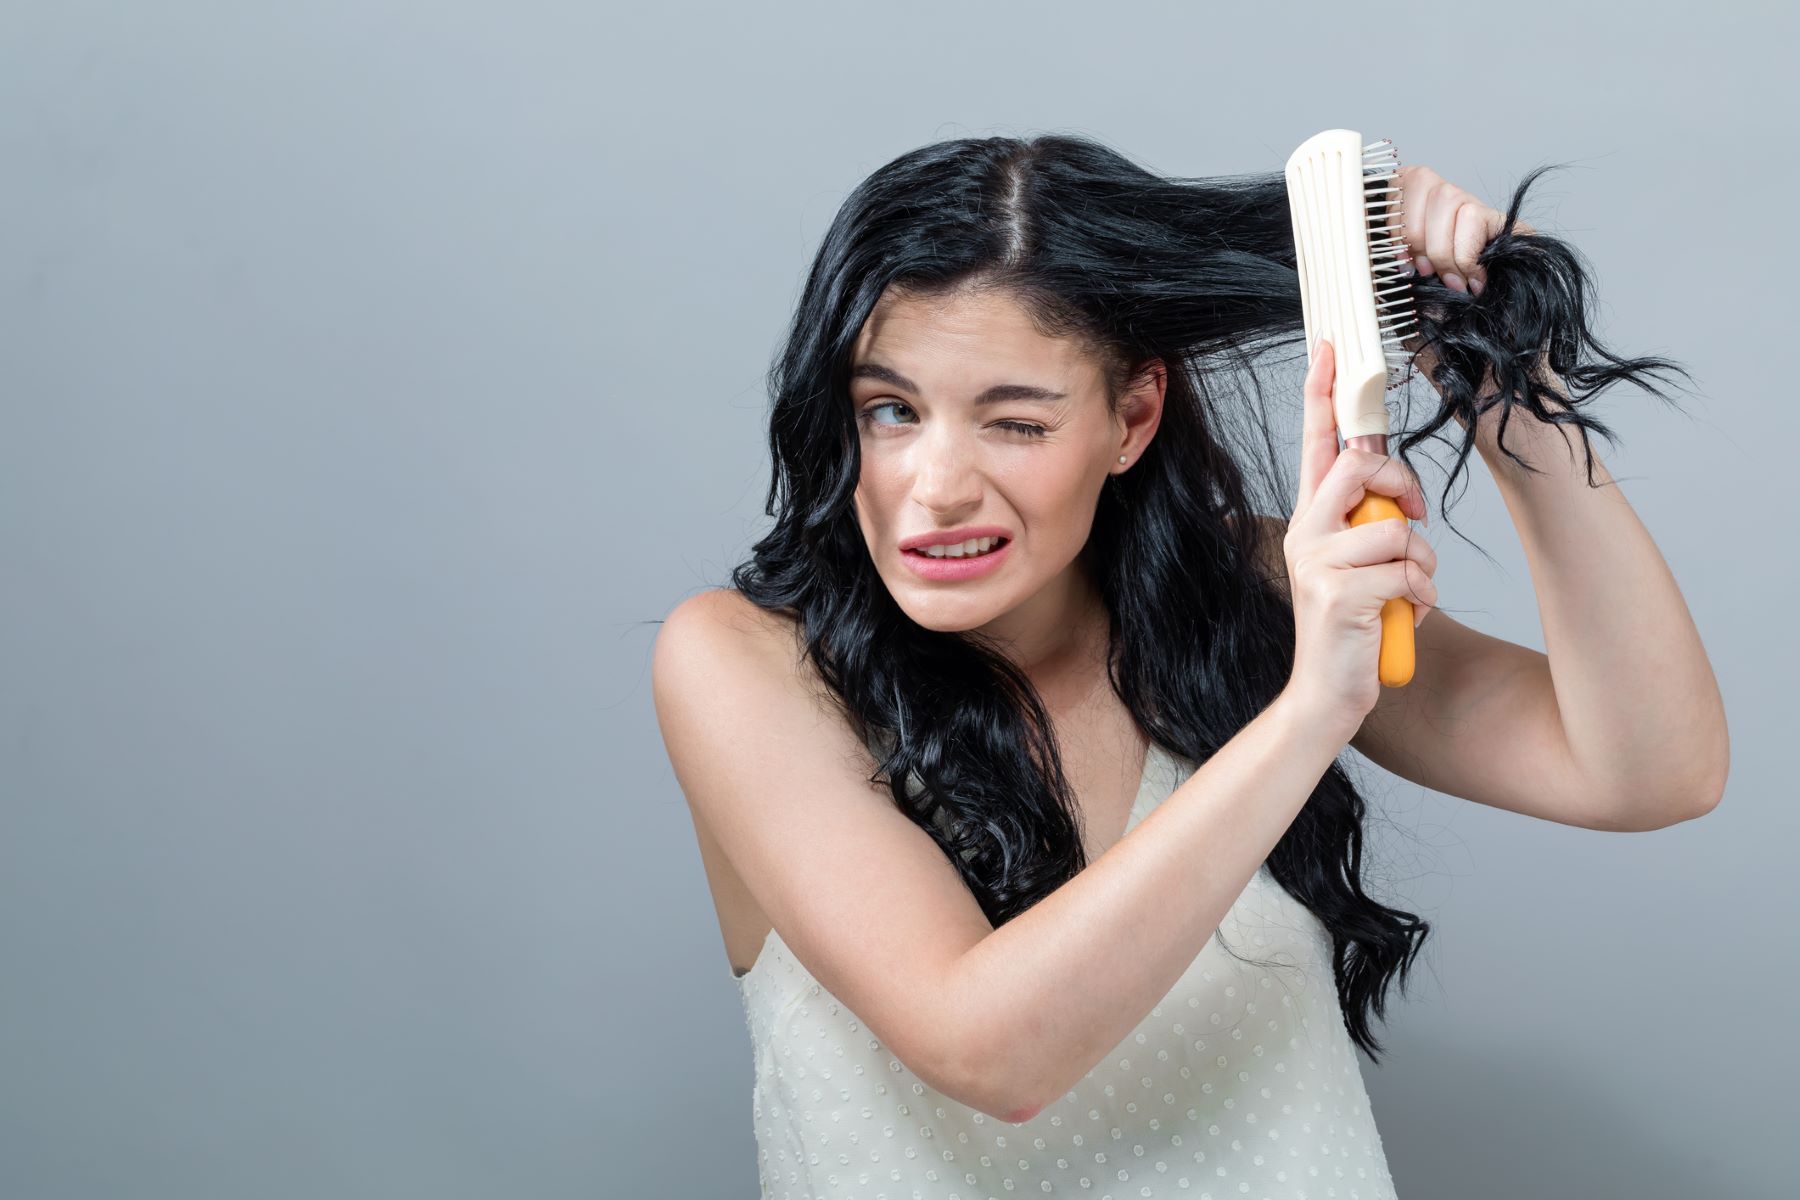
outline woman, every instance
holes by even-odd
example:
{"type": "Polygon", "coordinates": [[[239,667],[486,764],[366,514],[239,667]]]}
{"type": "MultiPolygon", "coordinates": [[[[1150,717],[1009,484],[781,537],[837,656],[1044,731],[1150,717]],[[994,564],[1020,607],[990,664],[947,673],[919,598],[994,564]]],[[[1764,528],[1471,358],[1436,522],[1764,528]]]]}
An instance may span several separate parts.
{"type": "Polygon", "coordinates": [[[755,1117],[763,1195],[797,1197],[1392,1195],[1392,1186],[1352,1046],[1380,1050],[1368,1027],[1430,928],[1361,889],[1362,802],[1337,758],[1347,745],[1425,787],[1592,830],[1654,828],[1707,812],[1722,790],[1728,748],[1716,683],[1672,579],[1629,507],[1566,448],[1561,427],[1608,432],[1579,406],[1599,388],[1669,364],[1654,358],[1588,364],[1581,270],[1566,248],[1515,223],[1524,184],[1504,217],[1422,168],[1404,172],[1403,203],[1422,312],[1416,350],[1441,404],[1388,458],[1336,446],[1328,343],[1307,371],[1297,500],[1287,519],[1256,514],[1246,447],[1272,449],[1266,421],[1231,383],[1263,348],[1292,341],[1303,323],[1282,177],[1165,180],[1079,137],[951,140],[904,155],[865,180],[836,216],[815,261],[773,380],[771,530],[731,582],[678,604],[658,637],[653,674],[660,724],[696,830],[755,1045],[755,1117]],[[1414,520],[1427,509],[1405,451],[1455,418],[1498,478],[1537,578],[1550,657],[1473,631],[1436,610],[1435,553],[1405,520],[1347,526],[1365,489],[1397,498],[1414,520]],[[1376,683],[1380,607],[1397,595],[1417,606],[1417,674],[1404,689],[1376,683]]]}

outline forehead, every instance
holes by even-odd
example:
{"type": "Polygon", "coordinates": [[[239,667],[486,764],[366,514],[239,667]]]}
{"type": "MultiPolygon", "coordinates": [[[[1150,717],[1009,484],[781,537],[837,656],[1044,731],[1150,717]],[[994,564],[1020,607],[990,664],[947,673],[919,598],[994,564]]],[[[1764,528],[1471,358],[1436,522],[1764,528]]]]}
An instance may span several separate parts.
{"type": "Polygon", "coordinates": [[[1086,381],[1097,372],[1074,338],[1048,338],[1037,329],[1025,308],[1004,291],[966,289],[947,295],[926,297],[890,289],[878,302],[860,331],[854,349],[853,366],[872,361],[900,372],[929,389],[935,379],[944,386],[952,379],[970,380],[970,369],[1023,382],[1074,384],[1086,381]]]}

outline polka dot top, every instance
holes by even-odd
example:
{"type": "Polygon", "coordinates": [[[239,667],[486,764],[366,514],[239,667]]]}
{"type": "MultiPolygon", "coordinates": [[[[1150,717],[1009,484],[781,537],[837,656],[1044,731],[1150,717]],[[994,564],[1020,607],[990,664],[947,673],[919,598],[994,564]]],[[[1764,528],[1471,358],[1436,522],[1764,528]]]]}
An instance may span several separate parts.
{"type": "MultiPolygon", "coordinates": [[[[763,1200],[998,1200],[1051,1195],[1109,1200],[1392,1200],[1395,1190],[1333,982],[1329,934],[1313,914],[1285,892],[1261,866],[1194,962],[1132,1032],[1076,1085],[1025,1123],[1009,1123],[958,1102],[920,1080],[794,958],[772,929],[752,967],[738,978],[754,1052],[752,1107],[763,1200]]],[[[1127,832],[1196,768],[1152,743],[1127,832]]]]}

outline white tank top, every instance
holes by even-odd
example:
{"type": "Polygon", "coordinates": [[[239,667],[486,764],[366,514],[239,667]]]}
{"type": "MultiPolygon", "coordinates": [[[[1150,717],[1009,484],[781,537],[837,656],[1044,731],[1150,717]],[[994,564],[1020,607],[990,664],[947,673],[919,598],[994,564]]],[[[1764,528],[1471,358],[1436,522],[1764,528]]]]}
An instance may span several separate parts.
{"type": "MultiPolygon", "coordinates": [[[[753,1114],[763,1200],[1017,1200],[1042,1194],[1109,1200],[1266,1200],[1392,1200],[1395,1190],[1332,977],[1330,934],[1314,915],[1285,892],[1263,865],[1231,907],[1218,931],[1245,958],[1274,960],[1276,968],[1240,962],[1211,938],[1167,994],[1123,1041],[1072,1088],[1025,1123],[1013,1124],[953,1100],[919,1079],[796,960],[773,929],[739,984],[754,1052],[753,1114]]],[[[1127,832],[1196,769],[1152,743],[1127,832]]]]}

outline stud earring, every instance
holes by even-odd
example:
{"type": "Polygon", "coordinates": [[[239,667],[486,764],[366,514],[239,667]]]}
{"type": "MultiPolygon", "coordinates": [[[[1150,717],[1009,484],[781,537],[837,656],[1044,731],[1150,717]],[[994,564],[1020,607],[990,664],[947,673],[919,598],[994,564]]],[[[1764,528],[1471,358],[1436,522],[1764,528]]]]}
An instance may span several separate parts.
{"type": "Polygon", "coordinates": [[[1119,463],[1123,464],[1127,462],[1127,457],[1124,455],[1120,455],[1118,459],[1119,463]]]}

